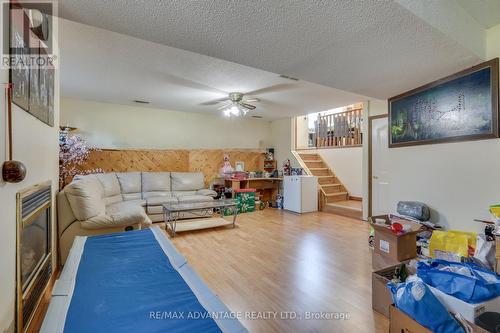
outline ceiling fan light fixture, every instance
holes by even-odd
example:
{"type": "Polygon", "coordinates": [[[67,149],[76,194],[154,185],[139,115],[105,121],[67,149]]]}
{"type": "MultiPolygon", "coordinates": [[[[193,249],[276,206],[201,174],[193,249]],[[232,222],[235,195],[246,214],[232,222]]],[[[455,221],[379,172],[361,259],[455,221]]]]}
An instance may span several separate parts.
{"type": "Polygon", "coordinates": [[[224,116],[229,117],[234,116],[236,117],[242,115],[244,116],[250,110],[237,103],[232,103],[222,110],[224,116]]]}

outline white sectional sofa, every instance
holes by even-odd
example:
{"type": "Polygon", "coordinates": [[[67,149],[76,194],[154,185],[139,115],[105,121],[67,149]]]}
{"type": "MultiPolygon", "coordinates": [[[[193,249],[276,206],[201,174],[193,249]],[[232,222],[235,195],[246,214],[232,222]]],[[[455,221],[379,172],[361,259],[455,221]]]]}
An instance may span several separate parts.
{"type": "Polygon", "coordinates": [[[163,221],[163,211],[162,204],[167,203],[211,201],[217,195],[215,191],[204,188],[204,178],[202,173],[172,172],[127,172],[123,173],[106,173],[82,176],[78,176],[58,194],[58,232],[61,263],[64,263],[75,236],[87,236],[136,229],[147,226],[154,222],[163,221]]]}

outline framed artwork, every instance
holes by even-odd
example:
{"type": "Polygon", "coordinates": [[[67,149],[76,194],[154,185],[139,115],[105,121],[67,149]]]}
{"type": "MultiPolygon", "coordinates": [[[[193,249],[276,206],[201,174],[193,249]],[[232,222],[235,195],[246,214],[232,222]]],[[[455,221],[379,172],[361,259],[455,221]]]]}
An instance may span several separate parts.
{"type": "MultiPolygon", "coordinates": [[[[54,68],[50,67],[43,67],[39,69],[39,104],[38,108],[40,117],[39,119],[51,126],[55,125],[54,124],[54,68]]],[[[42,50],[39,55],[42,57],[48,57],[42,50]]]]}
{"type": "Polygon", "coordinates": [[[28,65],[29,61],[29,46],[24,36],[28,35],[26,30],[28,19],[28,17],[24,14],[21,19],[19,18],[10,17],[10,53],[13,57],[16,65],[11,67],[10,72],[10,82],[13,83],[13,90],[12,95],[14,105],[15,104],[24,110],[29,112],[29,104],[30,70],[28,65]]]}
{"type": "MultiPolygon", "coordinates": [[[[47,119],[46,113],[42,104],[42,95],[40,83],[40,70],[37,66],[33,67],[33,65],[30,69],[30,81],[29,108],[28,112],[43,122],[47,123],[48,117],[47,119]]],[[[33,56],[39,57],[39,52],[37,49],[36,53],[32,53],[32,57],[33,56]]]]}
{"type": "Polygon", "coordinates": [[[497,58],[436,81],[389,99],[389,148],[407,146],[495,138],[499,137],[499,59],[497,58]]]}
{"type": "Polygon", "coordinates": [[[241,171],[241,172],[245,171],[245,166],[244,162],[240,161],[237,161],[235,164],[235,171],[241,171]]]}
{"type": "MultiPolygon", "coordinates": [[[[28,33],[28,25],[29,19],[24,13],[22,18],[9,16],[10,52],[15,60],[15,65],[10,67],[10,81],[13,85],[13,103],[43,122],[50,126],[54,126],[54,75],[55,69],[51,66],[40,66],[30,65],[30,59],[47,58],[48,56],[41,47],[36,48],[32,47],[30,52],[30,47],[37,44],[41,45],[40,39],[28,33]]],[[[10,3],[11,8],[19,7],[20,5],[16,3],[10,3]]]]}

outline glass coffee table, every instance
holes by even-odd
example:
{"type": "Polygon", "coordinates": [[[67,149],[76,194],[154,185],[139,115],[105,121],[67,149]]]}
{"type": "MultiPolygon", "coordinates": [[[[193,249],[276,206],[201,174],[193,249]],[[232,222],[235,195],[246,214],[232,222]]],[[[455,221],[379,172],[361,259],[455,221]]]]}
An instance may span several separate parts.
{"type": "Polygon", "coordinates": [[[167,203],[162,205],[166,230],[170,232],[171,236],[175,238],[176,232],[204,229],[230,225],[234,228],[238,211],[236,200],[232,199],[217,199],[212,201],[200,202],[167,203]],[[228,220],[224,218],[224,212],[228,212],[232,218],[228,220]],[[214,217],[215,212],[220,217],[214,217]]]}

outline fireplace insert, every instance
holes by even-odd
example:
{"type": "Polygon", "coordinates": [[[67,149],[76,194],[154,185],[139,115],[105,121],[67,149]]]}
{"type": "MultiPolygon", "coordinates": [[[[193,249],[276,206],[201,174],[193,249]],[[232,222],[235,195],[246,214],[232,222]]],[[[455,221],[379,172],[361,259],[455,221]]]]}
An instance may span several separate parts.
{"type": "Polygon", "coordinates": [[[49,282],[52,272],[51,231],[52,197],[51,182],[39,184],[17,194],[17,244],[16,305],[16,328],[17,332],[24,332],[27,328],[49,282]]]}

